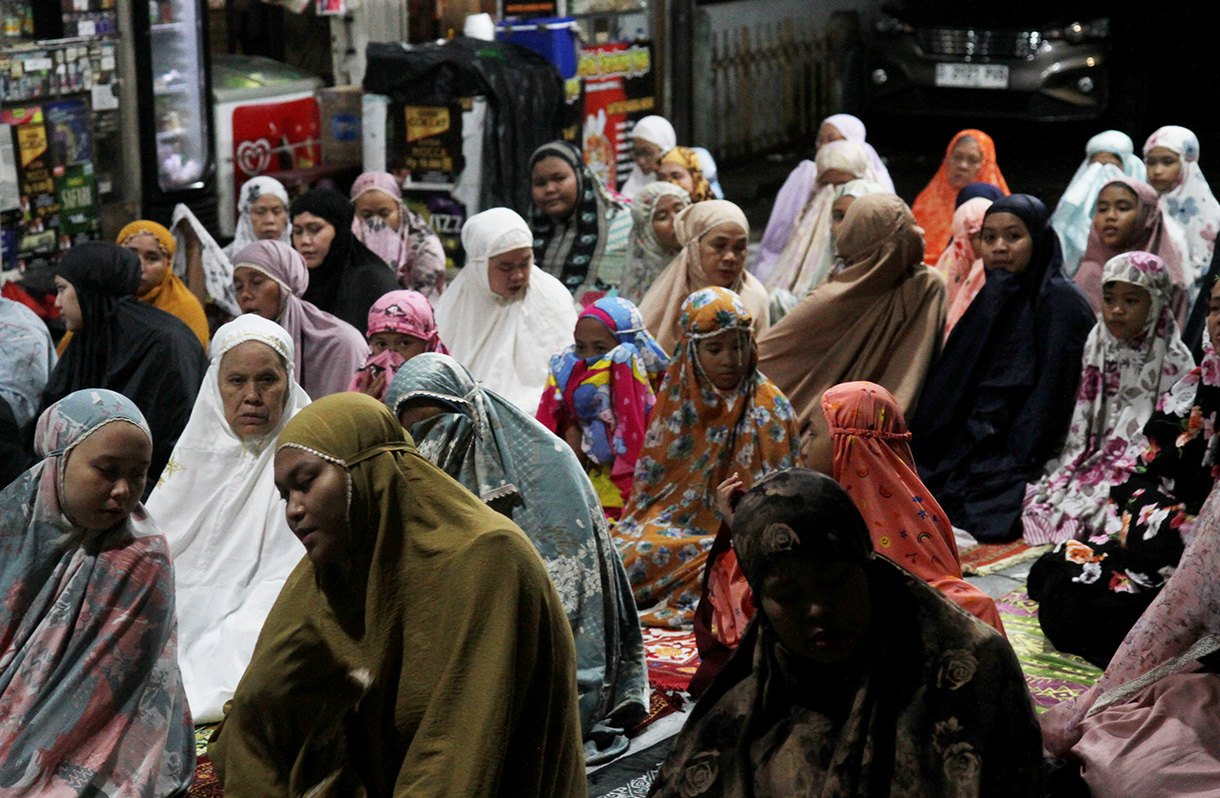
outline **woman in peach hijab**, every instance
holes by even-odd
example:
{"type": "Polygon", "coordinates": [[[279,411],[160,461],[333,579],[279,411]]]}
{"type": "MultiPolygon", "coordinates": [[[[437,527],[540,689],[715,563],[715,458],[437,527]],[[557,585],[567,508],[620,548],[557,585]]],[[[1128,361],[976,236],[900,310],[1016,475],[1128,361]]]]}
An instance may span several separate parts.
{"type": "Polygon", "coordinates": [[[764,285],[745,269],[749,236],[749,223],[744,213],[737,205],[725,200],[705,200],[686,207],[674,220],[674,229],[682,251],[658,276],[639,305],[641,315],[648,329],[667,353],[672,354],[682,339],[681,311],[686,299],[695,292],[711,286],[726,288],[737,294],[752,316],[755,335],[761,335],[769,326],[768,299],[764,285]]]}
{"type": "Polygon", "coordinates": [[[863,381],[844,383],[825,391],[821,403],[833,440],[833,464],[829,472],[855,502],[869,529],[875,550],[933,587],[972,614],[1004,634],[1004,628],[993,599],[963,579],[956,543],[948,518],[917,475],[909,444],[911,436],[895,397],[878,384],[863,381]]]}
{"type": "Polygon", "coordinates": [[[925,263],[934,266],[949,243],[952,227],[957,195],[962,188],[973,182],[985,182],[996,186],[1008,195],[1008,187],[998,167],[994,142],[986,133],[976,129],[965,129],[956,134],[947,147],[945,158],[936,174],[917,198],[912,208],[917,222],[925,231],[925,263]]]}
{"type": "Polygon", "coordinates": [[[992,204],[992,200],[982,197],[975,197],[963,203],[954,213],[952,230],[953,236],[950,246],[945,249],[936,266],[946,281],[947,318],[944,336],[946,340],[951,331],[985,283],[986,276],[981,257],[976,245],[987,208],[992,204]]]}

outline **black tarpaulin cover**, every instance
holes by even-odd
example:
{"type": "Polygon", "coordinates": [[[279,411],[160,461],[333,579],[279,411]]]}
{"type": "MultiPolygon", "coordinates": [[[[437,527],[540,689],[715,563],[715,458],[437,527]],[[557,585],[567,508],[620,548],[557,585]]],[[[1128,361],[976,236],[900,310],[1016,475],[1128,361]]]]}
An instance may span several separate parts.
{"type": "Polygon", "coordinates": [[[411,105],[447,105],[462,97],[483,96],[487,97],[489,119],[484,131],[481,200],[482,209],[504,206],[526,215],[530,204],[529,159],[536,148],[559,137],[564,105],[564,83],[555,65],[536,52],[510,43],[458,37],[447,41],[415,45],[392,43],[369,43],[367,47],[367,68],[363,83],[364,91],[388,96],[394,101],[411,105]]]}

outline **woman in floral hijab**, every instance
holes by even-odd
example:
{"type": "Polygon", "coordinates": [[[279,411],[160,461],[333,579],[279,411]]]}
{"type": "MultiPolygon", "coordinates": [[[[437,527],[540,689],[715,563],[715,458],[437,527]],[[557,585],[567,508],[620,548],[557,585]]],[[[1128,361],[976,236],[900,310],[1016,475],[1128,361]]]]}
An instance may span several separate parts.
{"type": "Polygon", "coordinates": [[[796,467],[767,476],[741,499],[734,514],[733,539],[742,569],[758,600],[759,611],[732,658],[698,703],[661,768],[650,794],[657,798],[764,796],[835,798],[862,796],[1025,797],[1043,795],[1040,735],[1021,670],[1012,650],[995,631],[953,606],[933,588],[874,553],[869,532],[851,497],[827,475],[796,467]]]}
{"type": "Polygon", "coordinates": [[[1149,184],[1159,193],[1161,206],[1185,231],[1190,266],[1185,269],[1188,282],[1196,289],[1211,264],[1215,240],[1220,228],[1220,206],[1199,166],[1200,147],[1197,136],[1187,128],[1171,125],[1159,128],[1146,140],[1143,150],[1149,184]]]}
{"type": "Polygon", "coordinates": [[[753,319],[739,297],[727,289],[712,286],[691,294],[683,304],[679,322],[684,334],[662,384],[636,468],[632,494],[614,534],[642,613],[641,620],[649,626],[680,627],[691,624],[701,591],[700,579],[722,515],[716,508],[716,486],[738,471],[747,486],[770,472],[796,464],[798,442],[794,410],[778,388],[757,370],[757,351],[750,328],[753,319]]]}
{"type": "MultiPolygon", "coordinates": [[[[1175,571],[1184,550],[1194,536],[1194,520],[1219,477],[1217,419],[1220,414],[1220,359],[1209,337],[1204,339],[1204,360],[1162,396],[1142,432],[1147,445],[1125,480],[1111,486],[1105,527],[1086,540],[1068,540],[1046,554],[1030,569],[1029,595],[1040,603],[1039,620],[1050,641],[1062,650],[1077,654],[1104,668],[1126,634],[1175,571]]],[[[1208,333],[1220,333],[1220,310],[1208,316],[1208,333]]],[[[1213,307],[1220,299],[1220,291],[1212,290],[1213,307]]]]}
{"type": "Polygon", "coordinates": [[[73,392],[46,409],[37,422],[36,449],[44,459],[0,492],[0,581],[6,594],[0,612],[0,794],[7,796],[164,796],[185,794],[193,774],[195,748],[190,715],[178,665],[173,576],[168,545],[140,502],[152,449],[152,431],[133,401],[113,391],[94,388],[73,392]]]}

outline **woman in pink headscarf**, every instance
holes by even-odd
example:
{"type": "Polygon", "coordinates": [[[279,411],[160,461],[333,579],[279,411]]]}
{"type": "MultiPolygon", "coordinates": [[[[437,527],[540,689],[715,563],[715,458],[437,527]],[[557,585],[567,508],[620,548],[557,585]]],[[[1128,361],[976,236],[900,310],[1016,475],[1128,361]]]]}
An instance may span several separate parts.
{"type": "Polygon", "coordinates": [[[385,391],[399,368],[414,356],[427,352],[450,354],[441,341],[432,308],[425,296],[418,292],[409,290],[399,290],[385,294],[371,307],[368,317],[367,335],[371,351],[362,367],[353,376],[348,390],[365,393],[379,400],[384,398],[385,391]]]}
{"type": "Polygon", "coordinates": [[[445,289],[446,257],[438,236],[424,219],[407,208],[403,202],[399,181],[388,172],[365,172],[354,182],[350,194],[355,211],[352,226],[353,232],[358,239],[395,269],[402,288],[420,292],[430,302],[435,302],[445,289]]]}
{"type": "Polygon", "coordinates": [[[277,240],[260,240],[249,245],[234,256],[234,281],[238,304],[243,313],[255,313],[277,323],[289,333],[294,342],[294,363],[298,381],[311,400],[347,390],[352,375],[365,361],[369,349],[360,333],[348,323],[302,299],[309,285],[309,273],[303,258],[295,249],[277,240]]]}
{"type": "Polygon", "coordinates": [[[953,216],[952,240],[939,259],[937,267],[946,282],[946,299],[948,307],[945,334],[946,340],[986,281],[985,271],[977,244],[986,211],[993,201],[983,197],[974,197],[957,208],[953,216]]]}
{"type": "Polygon", "coordinates": [[[1105,184],[1094,202],[1092,227],[1088,237],[1086,250],[1074,279],[1084,292],[1096,314],[1100,316],[1102,305],[1102,274],[1105,264],[1121,253],[1135,251],[1148,252],[1158,256],[1167,268],[1174,290],[1170,305],[1180,324],[1184,322],[1191,282],[1186,271],[1189,257],[1182,229],[1160,205],[1157,191],[1146,182],[1122,175],[1105,184]]]}

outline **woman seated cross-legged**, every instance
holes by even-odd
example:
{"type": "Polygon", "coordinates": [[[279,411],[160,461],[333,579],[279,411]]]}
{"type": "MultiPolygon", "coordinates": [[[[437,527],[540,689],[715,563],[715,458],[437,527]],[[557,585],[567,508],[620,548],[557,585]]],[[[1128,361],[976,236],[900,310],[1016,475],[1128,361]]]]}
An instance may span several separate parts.
{"type": "Polygon", "coordinates": [[[208,749],[227,796],[311,795],[514,796],[583,796],[586,791],[576,698],[577,670],[571,635],[559,597],[537,552],[521,530],[419,455],[390,411],[370,396],[347,393],[325,397],[300,411],[277,439],[274,471],[289,526],[307,554],[289,577],[264,626],[253,655],[208,749]]]}

